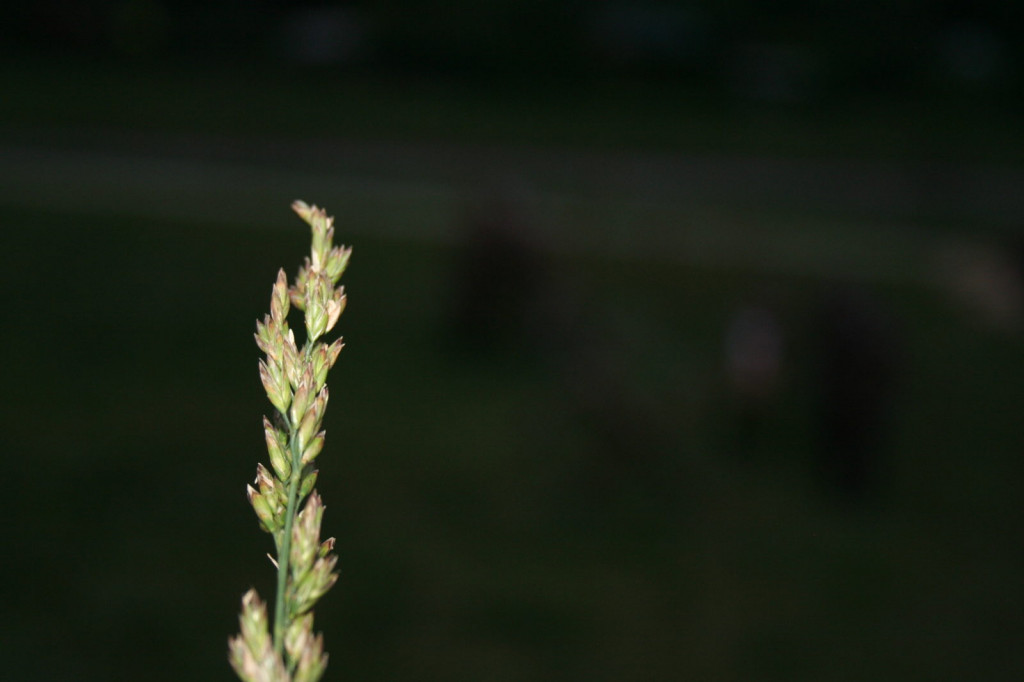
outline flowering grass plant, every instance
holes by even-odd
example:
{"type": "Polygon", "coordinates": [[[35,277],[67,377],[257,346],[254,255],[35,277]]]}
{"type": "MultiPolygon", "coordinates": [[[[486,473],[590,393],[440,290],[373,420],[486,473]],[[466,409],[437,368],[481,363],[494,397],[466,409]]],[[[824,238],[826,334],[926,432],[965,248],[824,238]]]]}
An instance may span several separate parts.
{"type": "Polygon", "coordinates": [[[313,634],[313,606],[337,580],[334,538],[319,540],[324,506],[314,487],[317,476],[315,461],[324,446],[325,433],[321,428],[328,400],[327,376],[343,346],[341,338],[327,344],[322,338],[334,328],[346,304],[345,288],[337,284],[348,264],[351,248],[333,245],[333,220],[320,208],[296,201],[291,208],[312,227],[312,249],[290,287],[284,270],[279,270],[271,295],[270,314],[257,322],[256,343],[265,356],[259,363],[260,377],[274,411],[273,418],[263,420],[270,468],[258,463],[255,487],[247,486],[248,498],[263,529],[273,536],[277,557],[268,554],[278,573],[272,625],[269,621],[267,607],[252,588],[242,598],[239,634],[229,640],[229,660],[239,678],[247,682],[314,682],[320,679],[328,663],[321,634],[313,634]],[[300,350],[286,319],[291,306],[303,312],[306,338],[300,350]]]}

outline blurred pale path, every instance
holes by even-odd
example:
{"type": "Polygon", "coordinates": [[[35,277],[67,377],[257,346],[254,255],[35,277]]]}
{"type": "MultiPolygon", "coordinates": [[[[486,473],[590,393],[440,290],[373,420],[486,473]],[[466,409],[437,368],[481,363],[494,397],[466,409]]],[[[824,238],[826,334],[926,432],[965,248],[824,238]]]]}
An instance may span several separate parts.
{"type": "Polygon", "coordinates": [[[222,137],[139,135],[114,133],[82,139],[58,134],[20,144],[5,142],[0,149],[0,204],[30,208],[266,226],[282,225],[280,207],[296,196],[313,198],[355,218],[351,224],[384,236],[452,242],[458,213],[468,196],[510,186],[543,219],[544,243],[555,251],[612,253],[629,258],[668,258],[684,262],[727,262],[771,270],[850,275],[870,279],[922,279],[921,257],[935,237],[918,229],[918,221],[956,219],[999,231],[1024,219],[1024,171],[996,166],[889,162],[798,160],[732,156],[563,151],[536,148],[311,140],[251,141],[222,137]],[[870,263],[871,271],[856,271],[855,263],[870,263]],[[829,221],[842,223],[842,230],[828,230],[829,221]],[[813,230],[800,222],[813,215],[813,230]]]}

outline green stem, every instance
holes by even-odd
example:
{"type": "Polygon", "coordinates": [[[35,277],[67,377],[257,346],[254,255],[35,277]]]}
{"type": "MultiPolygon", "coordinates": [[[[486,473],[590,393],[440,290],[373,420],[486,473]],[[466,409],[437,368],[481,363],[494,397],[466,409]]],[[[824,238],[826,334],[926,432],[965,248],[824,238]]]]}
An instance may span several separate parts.
{"type": "MultiPolygon", "coordinates": [[[[303,475],[302,454],[298,440],[299,423],[293,424],[288,415],[284,414],[285,420],[289,428],[289,448],[292,461],[291,474],[289,482],[284,534],[278,553],[278,576],[275,602],[273,638],[275,652],[283,662],[284,634],[287,619],[286,608],[286,593],[290,559],[290,550],[292,538],[292,529],[297,512],[299,487],[303,475]]],[[[309,366],[312,353],[312,343],[307,341],[303,348],[303,366],[309,366]]],[[[301,414],[297,420],[301,422],[301,414]]]]}
{"type": "Polygon", "coordinates": [[[280,658],[283,653],[286,618],[285,610],[287,581],[290,561],[290,550],[293,523],[295,518],[299,485],[302,477],[301,454],[298,448],[297,431],[297,426],[292,426],[289,421],[290,436],[289,443],[292,459],[292,471],[289,483],[284,535],[282,542],[279,548],[277,589],[274,613],[274,621],[273,638],[275,651],[280,658]]]}

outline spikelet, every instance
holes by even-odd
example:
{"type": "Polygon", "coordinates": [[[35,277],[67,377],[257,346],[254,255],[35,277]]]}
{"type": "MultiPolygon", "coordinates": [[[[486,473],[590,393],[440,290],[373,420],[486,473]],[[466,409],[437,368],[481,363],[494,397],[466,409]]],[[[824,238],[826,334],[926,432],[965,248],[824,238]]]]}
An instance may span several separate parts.
{"type": "Polygon", "coordinates": [[[325,670],[328,658],[323,649],[323,635],[313,633],[313,606],[337,582],[335,538],[319,539],[324,506],[314,487],[318,472],[313,465],[324,446],[326,434],[322,427],[329,396],[326,380],[344,344],[339,338],[329,344],[318,340],[335,327],[347,301],[343,286],[337,285],[348,264],[351,248],[333,245],[333,219],[321,209],[296,200],[291,208],[311,226],[311,251],[290,287],[283,269],[279,271],[272,289],[269,315],[257,322],[256,343],[265,356],[259,363],[259,375],[268,398],[276,411],[273,420],[264,416],[263,425],[270,467],[258,463],[255,484],[247,486],[247,496],[262,529],[274,536],[276,555],[269,555],[278,575],[273,625],[269,624],[267,608],[253,589],[243,595],[239,635],[229,639],[229,663],[243,682],[317,682],[325,670]],[[305,342],[301,349],[297,347],[294,333],[288,326],[287,315],[293,307],[304,313],[305,342]]]}

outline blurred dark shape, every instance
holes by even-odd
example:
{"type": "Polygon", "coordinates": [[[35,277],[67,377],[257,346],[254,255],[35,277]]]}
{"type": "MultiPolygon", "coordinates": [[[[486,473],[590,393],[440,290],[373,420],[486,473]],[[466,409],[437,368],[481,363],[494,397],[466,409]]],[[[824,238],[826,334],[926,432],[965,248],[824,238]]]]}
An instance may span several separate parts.
{"type": "Polygon", "coordinates": [[[471,351],[487,351],[521,349],[528,340],[527,333],[535,324],[540,301],[547,276],[547,263],[526,218],[523,203],[512,190],[504,188],[488,192],[470,208],[465,218],[463,229],[464,241],[459,250],[455,267],[454,307],[452,311],[451,331],[457,344],[471,351]]]}
{"type": "Polygon", "coordinates": [[[783,329],[776,315],[770,308],[760,305],[748,305],[736,310],[730,322],[725,337],[724,352],[730,392],[734,402],[734,434],[736,444],[741,454],[748,454],[758,438],[766,416],[775,405],[780,388],[784,347],[783,329]]]}
{"type": "Polygon", "coordinates": [[[590,444],[580,480],[599,504],[605,498],[638,489],[650,503],[661,504],[677,498],[681,492],[673,468],[679,462],[678,433],[681,416],[663,379],[676,375],[674,367],[665,362],[643,318],[599,304],[591,297],[579,297],[574,310],[565,309],[561,317],[565,322],[553,358],[558,379],[565,394],[568,415],[586,430],[590,444]],[[652,363],[656,366],[661,382],[642,376],[652,363]]]}
{"type": "MultiPolygon", "coordinates": [[[[658,357],[656,340],[644,320],[579,287],[576,282],[558,276],[549,262],[544,245],[527,216],[527,203],[520,188],[508,183],[481,196],[467,213],[454,271],[455,282],[450,330],[455,346],[491,363],[519,362],[546,369],[557,397],[553,407],[580,430],[586,443],[583,459],[567,466],[574,468],[567,485],[586,496],[600,500],[636,487],[662,500],[679,495],[663,474],[679,415],[643,375],[646,367],[658,357]]],[[[659,366],[659,379],[672,375],[671,367],[659,366]]]]}
{"type": "Polygon", "coordinates": [[[819,360],[814,377],[817,406],[817,445],[819,473],[826,487],[850,502],[860,502],[880,492],[884,448],[889,434],[898,375],[899,353],[898,334],[884,309],[866,289],[852,286],[841,286],[829,290],[820,302],[815,318],[819,360]]]}
{"type": "Polygon", "coordinates": [[[366,26],[361,17],[351,8],[336,6],[309,6],[288,10],[281,22],[281,37],[283,54],[289,60],[299,64],[310,65],[342,64],[357,59],[366,44],[366,26]]]}
{"type": "Polygon", "coordinates": [[[940,277],[955,301],[982,323],[993,328],[1008,330],[1018,330],[1024,320],[1024,243],[1001,248],[991,245],[957,243],[946,249],[940,256],[940,277]]]}

